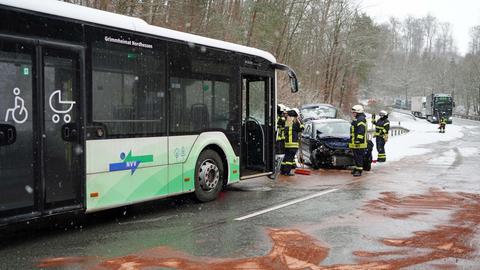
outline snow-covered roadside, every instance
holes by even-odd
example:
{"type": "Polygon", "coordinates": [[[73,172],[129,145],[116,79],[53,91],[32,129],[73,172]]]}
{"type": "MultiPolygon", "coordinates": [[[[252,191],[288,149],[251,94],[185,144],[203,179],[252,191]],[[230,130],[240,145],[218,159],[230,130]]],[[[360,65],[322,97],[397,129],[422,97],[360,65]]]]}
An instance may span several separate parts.
{"type": "MultiPolygon", "coordinates": [[[[422,147],[422,146],[433,143],[438,143],[440,144],[463,137],[463,127],[454,124],[446,126],[446,133],[438,133],[438,124],[433,124],[421,119],[414,120],[402,116],[398,113],[392,112],[392,117],[391,126],[398,126],[398,122],[397,119],[401,118],[400,125],[410,130],[410,132],[406,134],[390,138],[386,145],[386,149],[387,161],[397,161],[407,156],[419,155],[427,153],[431,151],[430,149],[422,147]]],[[[373,160],[377,159],[376,147],[373,152],[373,160]]]]}

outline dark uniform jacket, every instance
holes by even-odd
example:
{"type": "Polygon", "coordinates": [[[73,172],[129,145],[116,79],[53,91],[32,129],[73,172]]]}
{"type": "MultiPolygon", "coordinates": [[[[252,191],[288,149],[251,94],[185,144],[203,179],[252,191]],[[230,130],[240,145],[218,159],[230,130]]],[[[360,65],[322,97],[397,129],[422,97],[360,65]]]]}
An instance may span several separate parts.
{"type": "Polygon", "coordinates": [[[292,125],[290,126],[285,126],[285,148],[299,148],[299,144],[300,134],[303,130],[303,124],[302,124],[298,121],[294,121],[292,125]]]}
{"type": "Polygon", "coordinates": [[[281,116],[277,116],[277,132],[276,141],[284,141],[285,139],[285,124],[286,120],[285,117],[281,116]]]}
{"type": "Polygon", "coordinates": [[[384,116],[377,120],[373,119],[372,118],[372,123],[376,126],[375,129],[375,137],[384,137],[384,135],[388,135],[389,130],[390,126],[390,123],[387,117],[385,116],[384,116]]]}
{"type": "Polygon", "coordinates": [[[356,117],[351,123],[350,136],[349,148],[354,149],[363,149],[367,148],[367,127],[365,114],[361,113],[359,113],[356,117]]]}
{"type": "Polygon", "coordinates": [[[445,126],[447,123],[447,119],[445,117],[441,117],[440,121],[440,125],[441,125],[445,126]]]}

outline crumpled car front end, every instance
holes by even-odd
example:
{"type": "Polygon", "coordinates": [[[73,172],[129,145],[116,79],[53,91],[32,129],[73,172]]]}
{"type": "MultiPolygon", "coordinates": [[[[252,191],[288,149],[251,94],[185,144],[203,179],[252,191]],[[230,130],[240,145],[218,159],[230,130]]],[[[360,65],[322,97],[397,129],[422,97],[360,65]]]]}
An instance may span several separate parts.
{"type": "Polygon", "coordinates": [[[348,167],[353,165],[353,155],[352,151],[348,148],[349,138],[343,137],[327,136],[329,137],[317,137],[314,144],[312,148],[312,167],[315,169],[322,167],[348,167]]]}

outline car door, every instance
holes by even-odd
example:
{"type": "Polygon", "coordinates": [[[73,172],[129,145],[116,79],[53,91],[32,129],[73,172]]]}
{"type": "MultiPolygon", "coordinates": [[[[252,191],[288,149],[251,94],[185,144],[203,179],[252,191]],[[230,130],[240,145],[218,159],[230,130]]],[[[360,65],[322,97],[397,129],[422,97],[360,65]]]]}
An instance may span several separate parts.
{"type": "Polygon", "coordinates": [[[311,151],[310,152],[312,136],[311,136],[313,124],[312,126],[312,123],[307,123],[303,132],[301,137],[301,141],[300,148],[301,158],[303,158],[304,162],[310,163],[310,159],[311,151]]]}

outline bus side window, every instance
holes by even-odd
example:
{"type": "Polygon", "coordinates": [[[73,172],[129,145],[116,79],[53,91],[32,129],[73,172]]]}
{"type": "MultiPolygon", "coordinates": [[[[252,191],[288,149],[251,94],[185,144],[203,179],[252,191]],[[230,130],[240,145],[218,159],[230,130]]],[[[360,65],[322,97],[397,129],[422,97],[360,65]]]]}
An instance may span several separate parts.
{"type": "Polygon", "coordinates": [[[211,49],[205,49],[199,53],[197,48],[180,44],[173,43],[169,44],[170,86],[170,128],[172,132],[177,134],[188,133],[198,133],[210,130],[226,130],[231,126],[231,117],[238,108],[236,105],[235,95],[232,95],[232,86],[233,66],[222,61],[227,57],[218,57],[225,53],[211,49]]]}
{"type": "Polygon", "coordinates": [[[119,137],[130,137],[162,134],[166,133],[165,104],[165,58],[161,50],[136,48],[117,44],[107,44],[103,42],[93,43],[92,63],[93,67],[92,82],[92,110],[93,122],[102,123],[108,131],[108,136],[119,137]]]}

